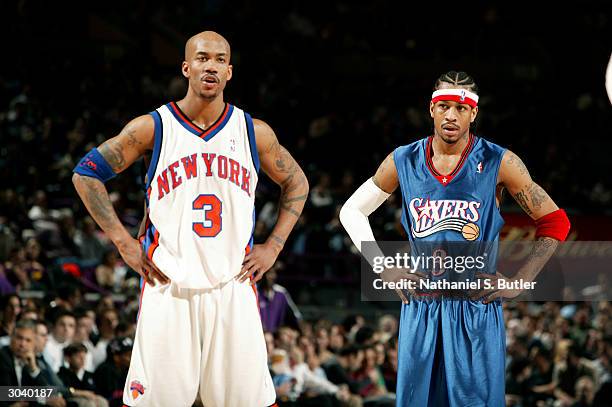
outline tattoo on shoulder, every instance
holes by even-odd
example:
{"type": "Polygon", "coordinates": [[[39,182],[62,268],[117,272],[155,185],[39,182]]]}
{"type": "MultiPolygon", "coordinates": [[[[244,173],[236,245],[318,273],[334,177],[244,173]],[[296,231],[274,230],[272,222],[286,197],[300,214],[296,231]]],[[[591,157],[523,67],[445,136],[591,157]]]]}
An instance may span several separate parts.
{"type": "Polygon", "coordinates": [[[511,152],[509,152],[508,157],[505,162],[509,165],[512,165],[518,168],[519,171],[521,175],[529,174],[529,172],[527,168],[521,159],[515,154],[511,152]]]}
{"type": "Polygon", "coordinates": [[[117,140],[110,139],[105,143],[100,146],[99,151],[101,155],[105,158],[113,170],[116,172],[124,168],[126,162],[123,154],[122,147],[121,143],[117,140]]]}

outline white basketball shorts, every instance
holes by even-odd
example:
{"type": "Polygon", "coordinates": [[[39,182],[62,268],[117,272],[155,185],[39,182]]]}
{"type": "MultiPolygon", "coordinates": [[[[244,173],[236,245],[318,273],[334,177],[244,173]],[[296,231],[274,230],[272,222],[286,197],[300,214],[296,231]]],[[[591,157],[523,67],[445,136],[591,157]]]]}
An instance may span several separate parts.
{"type": "Polygon", "coordinates": [[[129,371],[124,389],[123,402],[128,406],[190,407],[199,393],[205,407],[261,407],[273,405],[276,397],[273,383],[268,369],[266,347],[254,287],[233,279],[220,287],[212,289],[196,289],[180,288],[174,283],[152,287],[147,285],[143,290],[134,346],[129,371]]]}

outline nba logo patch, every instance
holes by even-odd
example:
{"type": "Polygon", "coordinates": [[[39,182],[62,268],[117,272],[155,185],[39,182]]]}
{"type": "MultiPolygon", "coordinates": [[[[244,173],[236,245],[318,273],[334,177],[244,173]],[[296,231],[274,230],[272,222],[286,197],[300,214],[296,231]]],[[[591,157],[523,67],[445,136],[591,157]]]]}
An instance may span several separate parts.
{"type": "Polygon", "coordinates": [[[130,384],[130,393],[132,397],[132,398],[135,402],[140,396],[144,395],[145,390],[145,386],[140,382],[137,380],[133,380],[130,384]]]}
{"type": "Polygon", "coordinates": [[[465,90],[461,90],[460,93],[460,102],[464,102],[465,100],[466,94],[465,90]]]}

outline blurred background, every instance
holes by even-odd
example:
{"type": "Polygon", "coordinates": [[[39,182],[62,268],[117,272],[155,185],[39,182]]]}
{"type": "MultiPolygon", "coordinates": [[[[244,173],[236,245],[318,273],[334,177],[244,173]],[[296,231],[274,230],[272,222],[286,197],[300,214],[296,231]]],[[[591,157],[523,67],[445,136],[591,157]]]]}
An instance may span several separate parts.
{"type": "MultiPolygon", "coordinates": [[[[435,80],[447,70],[465,70],[477,81],[481,95],[476,134],[514,150],[523,159],[535,180],[567,211],[573,224],[570,240],[612,240],[611,111],[603,80],[612,48],[612,15],[607,1],[584,1],[572,6],[548,6],[524,2],[399,4],[393,1],[360,2],[290,1],[268,7],[254,1],[184,1],[180,5],[157,1],[109,1],[64,10],[53,2],[23,0],[3,3],[0,24],[3,45],[0,75],[0,335],[8,346],[16,321],[25,317],[45,322],[50,337],[41,354],[57,361],[50,369],[70,368],[69,356],[61,356],[69,344],[86,344],[87,369],[96,372],[110,362],[121,372],[121,343],[135,331],[140,282],[85,211],[71,184],[72,168],[88,150],[115,135],[132,118],[183,97],[187,85],[179,70],[186,38],[205,29],[218,31],[231,42],[234,76],[225,91],[226,100],[266,121],[305,169],[312,187],[308,203],[275,268],[259,286],[261,309],[277,391],[284,405],[392,405],[399,303],[362,302],[359,296],[359,258],[336,216],[342,204],[394,148],[432,134],[428,105],[435,80]]],[[[606,300],[583,303],[506,303],[508,406],[577,406],[608,405],[612,343],[611,307],[606,300]]],[[[118,215],[135,236],[143,213],[142,162],[107,184],[118,215]]],[[[263,176],[258,187],[256,242],[263,242],[275,220],[279,190],[263,176]]],[[[397,193],[370,218],[377,238],[389,240],[404,238],[399,220],[401,199],[397,193]]],[[[508,197],[501,206],[506,222],[503,239],[531,239],[535,233],[531,221],[508,197]]],[[[112,384],[97,382],[92,390],[114,403],[112,384]]]]}

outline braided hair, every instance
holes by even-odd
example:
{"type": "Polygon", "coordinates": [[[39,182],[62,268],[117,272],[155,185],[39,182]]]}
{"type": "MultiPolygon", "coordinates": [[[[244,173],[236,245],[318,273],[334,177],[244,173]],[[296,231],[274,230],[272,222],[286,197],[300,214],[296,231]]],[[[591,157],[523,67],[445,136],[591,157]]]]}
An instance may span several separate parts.
{"type": "Polygon", "coordinates": [[[434,90],[439,90],[443,82],[444,83],[448,83],[454,86],[463,87],[472,92],[478,94],[479,90],[477,85],[472,77],[465,72],[461,71],[450,71],[443,74],[435,81],[434,90]]]}

